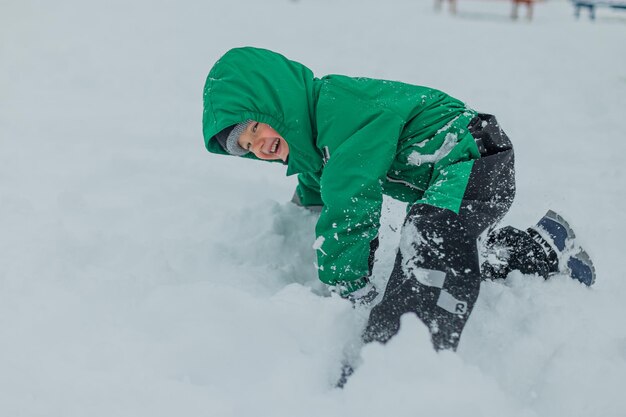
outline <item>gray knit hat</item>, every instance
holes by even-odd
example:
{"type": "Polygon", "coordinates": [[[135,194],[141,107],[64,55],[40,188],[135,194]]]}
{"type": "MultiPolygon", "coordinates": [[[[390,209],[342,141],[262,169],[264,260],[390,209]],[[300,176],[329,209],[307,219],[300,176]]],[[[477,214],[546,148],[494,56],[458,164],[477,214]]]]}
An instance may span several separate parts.
{"type": "Polygon", "coordinates": [[[237,141],[252,120],[247,120],[247,121],[227,127],[214,136],[215,138],[220,144],[225,151],[234,156],[242,156],[248,153],[249,151],[241,147],[237,141]]]}

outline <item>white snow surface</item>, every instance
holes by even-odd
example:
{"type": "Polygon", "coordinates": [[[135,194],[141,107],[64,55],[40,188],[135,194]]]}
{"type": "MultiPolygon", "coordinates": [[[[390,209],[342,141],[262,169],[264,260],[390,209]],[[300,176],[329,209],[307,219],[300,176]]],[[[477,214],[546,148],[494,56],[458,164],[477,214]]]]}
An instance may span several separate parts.
{"type": "MultiPolygon", "coordinates": [[[[626,276],[624,263],[626,152],[626,13],[599,8],[597,21],[575,20],[570,3],[554,0],[537,4],[533,22],[509,20],[510,3],[503,1],[460,0],[458,17],[434,12],[431,1],[389,0],[78,1],[3,0],[0,7],[0,416],[238,416],[621,416],[626,415],[626,276]],[[481,112],[494,113],[516,146],[518,196],[504,223],[526,228],[552,207],[568,219],[597,265],[597,283],[591,290],[561,275],[550,281],[514,273],[505,281],[485,283],[456,353],[434,353],[425,327],[414,317],[404,317],[400,333],[388,344],[355,348],[368,311],[354,310],[316,280],[314,215],[289,203],[296,179],[284,176],[284,166],[211,155],[205,151],[201,132],[202,88],[209,68],[228,48],[246,45],[270,48],[308,65],[318,75],[338,73],[398,80],[435,87],[462,99],[481,112]],[[360,365],[343,391],[333,387],[343,355],[353,355],[360,365]]],[[[392,266],[405,207],[386,199],[374,283],[383,288],[392,266]]]]}

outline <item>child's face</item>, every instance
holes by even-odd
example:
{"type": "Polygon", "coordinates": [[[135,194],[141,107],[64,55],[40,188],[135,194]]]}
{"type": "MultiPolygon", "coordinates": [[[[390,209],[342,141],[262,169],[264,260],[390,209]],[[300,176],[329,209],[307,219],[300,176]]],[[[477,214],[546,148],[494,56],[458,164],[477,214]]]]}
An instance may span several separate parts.
{"type": "Polygon", "coordinates": [[[286,162],[289,152],[289,147],[286,141],[272,127],[267,124],[251,121],[239,138],[238,142],[241,147],[248,150],[253,153],[257,158],[265,160],[273,160],[280,159],[286,162]]]}

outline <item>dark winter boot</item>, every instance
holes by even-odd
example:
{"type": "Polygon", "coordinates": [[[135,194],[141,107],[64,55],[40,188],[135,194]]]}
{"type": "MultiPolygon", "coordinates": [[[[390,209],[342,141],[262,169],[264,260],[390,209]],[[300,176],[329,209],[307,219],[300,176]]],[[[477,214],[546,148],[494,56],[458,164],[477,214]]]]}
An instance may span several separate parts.
{"type": "Polygon", "coordinates": [[[551,250],[556,253],[558,260],[558,272],[568,275],[586,285],[591,286],[595,281],[595,268],[588,254],[579,244],[576,239],[574,232],[570,226],[560,215],[550,209],[536,225],[528,229],[529,234],[533,235],[536,240],[544,246],[547,244],[546,250],[551,250]]]}
{"type": "Polygon", "coordinates": [[[575,234],[567,222],[558,214],[550,209],[539,221],[536,225],[524,231],[508,226],[490,233],[484,246],[483,256],[487,259],[481,266],[483,279],[491,279],[504,278],[513,270],[518,270],[525,274],[536,274],[546,278],[557,273],[566,274],[590,287],[595,280],[595,269],[591,260],[586,251],[582,249],[575,239],[575,234]]]}

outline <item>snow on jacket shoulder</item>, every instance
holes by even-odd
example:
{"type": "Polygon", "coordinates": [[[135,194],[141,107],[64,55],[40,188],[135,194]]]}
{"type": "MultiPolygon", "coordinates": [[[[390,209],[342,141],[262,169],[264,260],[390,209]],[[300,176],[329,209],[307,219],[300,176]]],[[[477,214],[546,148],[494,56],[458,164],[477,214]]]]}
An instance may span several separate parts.
{"type": "Polygon", "coordinates": [[[368,260],[371,240],[375,238],[378,232],[383,192],[406,202],[430,204],[457,212],[466,187],[473,160],[479,157],[478,149],[467,129],[468,122],[476,113],[457,100],[437,90],[398,82],[332,75],[317,79],[308,68],[271,51],[253,48],[240,48],[230,51],[215,64],[205,84],[203,127],[206,146],[210,152],[226,154],[212,136],[227,126],[249,119],[269,124],[283,136],[290,148],[287,175],[299,174],[298,196],[303,205],[324,205],[316,227],[319,278],[325,283],[355,290],[363,284],[361,278],[369,274],[368,260]]]}

